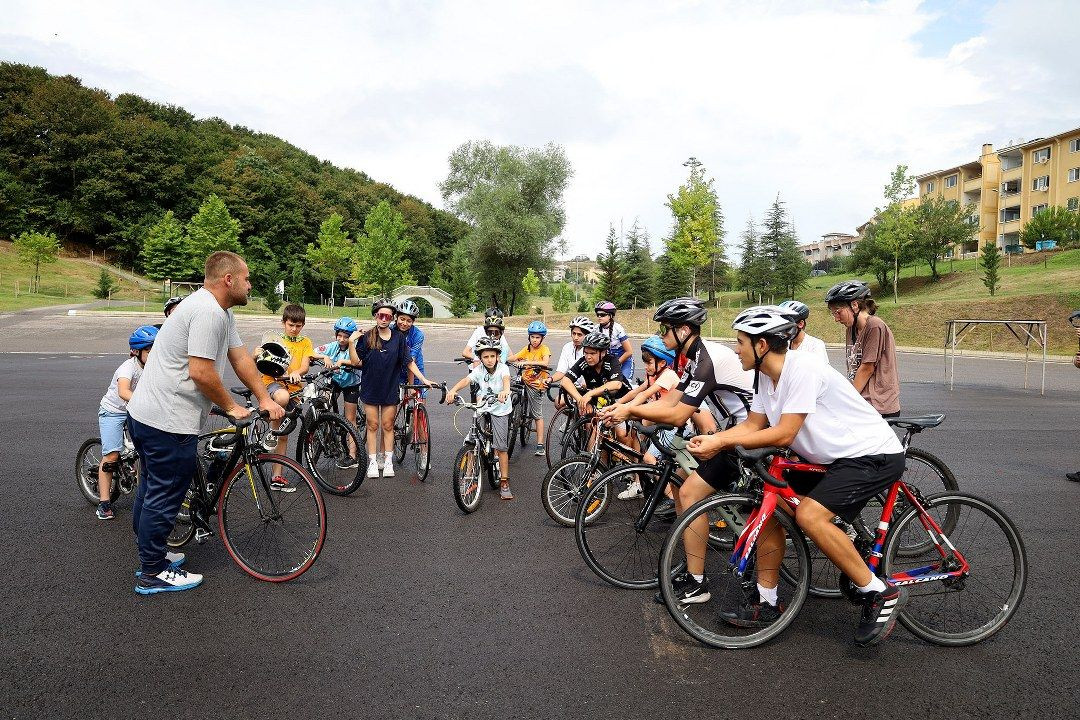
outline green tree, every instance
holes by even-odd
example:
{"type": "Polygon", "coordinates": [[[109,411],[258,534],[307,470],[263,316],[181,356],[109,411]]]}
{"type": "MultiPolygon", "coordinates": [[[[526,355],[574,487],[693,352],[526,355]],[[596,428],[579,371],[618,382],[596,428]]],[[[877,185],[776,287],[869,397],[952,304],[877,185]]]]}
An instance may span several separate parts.
{"type": "Polygon", "coordinates": [[[102,268],[99,275],[98,284],[92,292],[95,298],[102,299],[110,298],[112,292],[116,289],[117,285],[111,273],[107,269],[102,268]]]}
{"type": "Polygon", "coordinates": [[[530,297],[536,296],[540,288],[540,279],[536,272],[533,268],[528,268],[526,274],[523,278],[521,283],[522,287],[522,294],[519,298],[519,304],[523,307],[528,307],[530,297]]]}
{"type": "Polygon", "coordinates": [[[981,264],[983,272],[982,282],[988,289],[991,296],[994,296],[997,287],[999,283],[999,271],[1001,260],[1001,251],[995,242],[987,242],[983,247],[983,252],[981,258],[981,264]]]}
{"type": "Polygon", "coordinates": [[[691,290],[691,272],[689,268],[675,263],[670,255],[665,252],[657,258],[656,266],[655,301],[662,302],[673,298],[687,295],[691,290]]]}
{"type": "Polygon", "coordinates": [[[575,299],[573,291],[565,282],[559,282],[552,285],[552,298],[553,310],[560,313],[569,311],[575,299]]]}
{"type": "Polygon", "coordinates": [[[232,218],[224,202],[218,195],[211,193],[202,204],[197,212],[187,224],[187,246],[189,253],[189,270],[192,276],[202,277],[205,260],[211,253],[224,250],[239,253],[241,249],[239,238],[241,229],[239,221],[232,218]]]}
{"type": "Polygon", "coordinates": [[[875,247],[888,254],[892,261],[892,284],[894,303],[898,302],[897,284],[900,267],[910,262],[915,256],[916,218],[914,210],[904,207],[904,201],[915,192],[915,181],[907,172],[907,166],[900,164],[892,171],[889,182],[885,187],[884,194],[886,206],[877,210],[876,231],[877,242],[875,247]]]}
{"type": "Polygon", "coordinates": [[[449,287],[449,283],[443,274],[440,266],[435,264],[429,276],[428,284],[433,287],[448,291],[449,287]]]}
{"type": "Polygon", "coordinates": [[[600,273],[600,279],[595,294],[600,299],[606,299],[612,301],[618,306],[623,306],[622,255],[615,229],[613,224],[609,224],[609,231],[605,243],[605,251],[597,256],[597,263],[600,273]]]}
{"type": "MultiPolygon", "coordinates": [[[[695,158],[691,157],[683,164],[690,168],[689,179],[672,195],[668,195],[667,207],[672,211],[674,223],[671,235],[666,242],[666,252],[674,266],[681,269],[689,274],[691,295],[695,293],[703,270],[715,277],[717,265],[723,258],[723,219],[712,178],[706,180],[703,165],[695,158]]],[[[715,302],[715,282],[710,282],[709,302],[715,302]]]]}
{"type": "Polygon", "coordinates": [[[853,274],[869,273],[876,279],[879,288],[883,290],[890,286],[893,272],[893,261],[889,249],[882,246],[879,239],[876,221],[867,225],[863,230],[862,238],[855,246],[845,263],[846,270],[853,274]]]}
{"type": "Polygon", "coordinates": [[[285,288],[285,297],[289,302],[301,304],[305,303],[305,274],[303,262],[294,261],[290,268],[288,279],[285,288]]]}
{"type": "Polygon", "coordinates": [[[162,218],[149,229],[142,251],[143,268],[148,277],[159,282],[169,279],[182,279],[186,277],[190,266],[189,261],[190,254],[186,246],[183,227],[172,212],[168,210],[162,218]]]}
{"type": "Polygon", "coordinates": [[[1059,247],[1066,249],[1080,247],[1080,214],[1060,206],[1052,206],[1035,215],[1025,224],[1020,233],[1020,240],[1028,249],[1035,249],[1038,242],[1055,240],[1059,247]]]}
{"type": "Polygon", "coordinates": [[[572,170],[562,148],[551,143],[539,150],[510,146],[497,146],[487,141],[465,143],[453,151],[449,159],[450,170],[440,189],[447,208],[472,227],[468,235],[471,257],[476,271],[483,280],[485,293],[492,292],[512,315],[522,288],[520,284],[529,267],[544,270],[552,268],[556,240],[565,223],[563,195],[572,170]]]}
{"type": "Polygon", "coordinates": [[[248,265],[254,293],[266,299],[265,303],[272,313],[277,310],[269,307],[275,301],[267,299],[272,295],[276,295],[277,284],[284,279],[284,274],[276,256],[265,239],[259,236],[252,235],[244,239],[243,244],[244,249],[243,255],[248,265]]]}
{"type": "Polygon", "coordinates": [[[649,249],[647,233],[635,219],[626,236],[626,243],[622,259],[622,272],[624,291],[622,301],[625,306],[633,308],[647,307],[653,304],[655,299],[654,282],[654,263],[649,249]]]}
{"type": "Polygon", "coordinates": [[[346,231],[342,229],[343,217],[334,212],[321,224],[316,244],[308,244],[305,255],[311,269],[316,275],[331,282],[330,298],[335,298],[335,286],[337,281],[348,276],[353,264],[353,244],[346,231]]]}
{"type": "Polygon", "coordinates": [[[927,262],[931,271],[931,281],[936,282],[940,278],[937,267],[944,254],[958,245],[969,240],[977,229],[977,224],[973,224],[971,218],[972,206],[963,206],[955,200],[946,200],[938,195],[924,200],[913,210],[915,220],[914,227],[914,250],[917,257],[927,262]]]}
{"type": "Polygon", "coordinates": [[[811,269],[798,248],[793,229],[789,220],[783,203],[778,195],[774,202],[766,212],[763,220],[759,243],[760,252],[768,264],[768,274],[763,290],[774,298],[778,295],[792,297],[806,285],[811,269]]]}
{"type": "Polygon", "coordinates": [[[760,249],[757,229],[751,217],[742,235],[742,243],[740,247],[742,255],[739,272],[739,280],[746,294],[747,302],[752,302],[756,299],[760,303],[770,284],[771,269],[768,260],[760,249]]]}
{"type": "Polygon", "coordinates": [[[40,268],[42,264],[51,264],[57,261],[61,247],[60,243],[55,235],[28,231],[20,234],[14,241],[14,247],[21,261],[33,266],[33,280],[31,292],[40,292],[40,268]]]}
{"type": "Polygon", "coordinates": [[[452,297],[450,311],[456,317],[463,317],[469,313],[469,309],[474,303],[476,292],[476,280],[468,252],[468,248],[466,242],[461,242],[454,250],[447,270],[450,277],[448,291],[452,297]]]}
{"type": "Polygon", "coordinates": [[[385,297],[390,295],[395,287],[414,283],[408,260],[404,256],[409,243],[402,215],[391,207],[388,201],[382,201],[370,212],[365,220],[363,233],[357,238],[352,268],[352,281],[347,283],[352,290],[362,295],[370,293],[385,297]]]}

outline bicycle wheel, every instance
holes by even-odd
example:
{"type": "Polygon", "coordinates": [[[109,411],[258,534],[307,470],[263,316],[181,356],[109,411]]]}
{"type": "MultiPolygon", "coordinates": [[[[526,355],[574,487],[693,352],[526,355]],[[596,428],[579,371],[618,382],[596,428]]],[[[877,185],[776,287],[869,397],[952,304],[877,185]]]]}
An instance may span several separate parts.
{"type": "Polygon", "coordinates": [[[593,426],[591,417],[581,417],[576,420],[565,434],[560,450],[561,460],[588,452],[593,426]]]}
{"type": "Polygon", "coordinates": [[[600,578],[617,587],[632,589],[653,588],[657,585],[657,563],[670,523],[653,515],[640,533],[636,527],[651,490],[662,476],[655,466],[643,464],[619,466],[597,478],[581,500],[575,519],[575,535],[579,552],[586,563],[600,578]],[[636,477],[640,479],[644,494],[629,500],[611,499],[613,495],[629,484],[636,477]]]}
{"type": "MultiPolygon", "coordinates": [[[[924,497],[943,492],[957,492],[958,484],[951,470],[937,456],[918,448],[910,447],[906,449],[905,470],[901,480],[910,487],[918,489],[924,497]]],[[[909,536],[906,541],[919,543],[910,547],[901,547],[900,552],[917,556],[932,546],[929,537],[925,536],[909,536]]],[[[900,517],[911,507],[902,490],[898,495],[892,516],[893,520],[900,517]]],[[[957,520],[956,511],[942,518],[939,524],[947,535],[955,528],[957,520]]],[[[878,517],[874,518],[875,525],[880,516],[880,507],[878,517]]]]}
{"type": "Polygon", "coordinates": [[[430,466],[430,445],[428,413],[424,404],[418,404],[413,420],[413,441],[415,465],[418,479],[422,482],[426,480],[430,466]]]}
{"type": "Polygon", "coordinates": [[[955,562],[947,555],[945,561],[936,543],[924,543],[921,538],[930,536],[913,507],[890,528],[883,550],[883,569],[886,576],[905,585],[908,597],[899,617],[900,623],[918,637],[938,645],[959,646],[974,644],[991,636],[1008,622],[1021,602],[1026,588],[1027,564],[1025,547],[1013,522],[995,505],[976,496],[963,493],[942,493],[927,499],[926,512],[940,525],[950,515],[954,517],[954,529],[946,534],[948,541],[969,564],[969,572],[961,577],[924,581],[924,577],[935,572],[948,571],[955,562]],[[910,547],[930,546],[917,556],[910,555],[910,547]]]}
{"type": "Polygon", "coordinates": [[[228,477],[222,490],[218,508],[219,530],[227,551],[234,561],[251,576],[264,581],[281,582],[294,579],[308,570],[318,557],[324,543],[326,531],[326,514],[321,494],[313,478],[293,459],[277,454],[260,454],[251,460],[249,465],[239,464],[228,477]],[[275,474],[280,474],[296,491],[289,493],[270,491],[270,481],[275,474]]]}
{"type": "Polygon", "coordinates": [[[394,421],[394,441],[393,450],[395,463],[400,465],[403,461],[408,447],[410,436],[409,417],[410,411],[407,407],[403,409],[399,404],[394,421]]]}
{"type": "Polygon", "coordinates": [[[460,509],[465,513],[470,513],[474,511],[480,506],[482,499],[482,464],[476,445],[465,445],[459,451],[454,461],[453,482],[454,499],[460,509]]]}
{"type": "Polygon", "coordinates": [[[515,448],[520,426],[523,421],[523,402],[520,395],[516,393],[512,393],[512,409],[508,421],[508,457],[512,458],[515,448]]]}
{"type": "MultiPolygon", "coordinates": [[[[76,481],[80,491],[89,504],[97,506],[100,501],[98,486],[98,471],[102,456],[101,438],[92,438],[85,441],[78,450],[75,462],[76,481]]],[[[115,478],[110,489],[110,502],[115,501],[119,494],[119,490],[115,478]]]]}
{"type": "Polygon", "coordinates": [[[547,426],[546,435],[544,439],[545,449],[545,459],[549,470],[561,457],[561,450],[563,439],[575,419],[573,410],[568,404],[555,412],[547,426]]]}
{"type": "Polygon", "coordinates": [[[787,535],[782,557],[767,557],[759,551],[762,536],[758,537],[745,568],[741,573],[733,562],[732,553],[737,538],[733,518],[749,518],[758,505],[750,495],[719,495],[706,498],[687,509],[671,529],[659,557],[660,592],[670,613],[679,626],[698,641],[713,647],[732,649],[759,646],[784,630],[798,614],[807,596],[810,580],[810,559],[806,541],[790,516],[779,509],[773,514],[787,535]],[[682,606],[676,602],[672,580],[686,556],[685,537],[697,537],[700,532],[691,526],[702,518],[707,518],[708,535],[705,539],[705,575],[708,580],[709,600],[682,606]],[[779,616],[770,624],[762,627],[737,626],[720,614],[736,610],[743,602],[758,602],[757,571],[758,567],[779,569],[778,600],[779,616]]]}
{"type": "Polygon", "coordinates": [[[574,527],[579,502],[582,496],[601,475],[601,471],[593,466],[590,456],[578,456],[558,462],[546,475],[542,483],[541,491],[542,501],[545,510],[551,519],[563,526],[574,527]]]}
{"type": "Polygon", "coordinates": [[[297,444],[296,459],[301,462],[322,489],[336,495],[347,495],[359,488],[365,477],[367,454],[357,430],[351,423],[337,415],[327,413],[318,415],[310,425],[302,430],[297,444]]]}
{"type": "Polygon", "coordinates": [[[195,491],[193,487],[189,486],[177,515],[172,529],[166,541],[169,547],[178,548],[188,543],[194,535],[195,527],[191,518],[191,509],[195,491]]]}

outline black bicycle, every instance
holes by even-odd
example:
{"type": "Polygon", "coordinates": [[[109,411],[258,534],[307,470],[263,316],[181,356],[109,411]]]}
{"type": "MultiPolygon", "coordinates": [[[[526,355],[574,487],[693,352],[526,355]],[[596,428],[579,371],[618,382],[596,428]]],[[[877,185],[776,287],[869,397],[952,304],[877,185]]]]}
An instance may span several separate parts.
{"type": "Polygon", "coordinates": [[[550,470],[556,462],[565,459],[563,451],[569,431],[579,417],[577,405],[563,388],[553,383],[548,385],[547,392],[548,398],[559,407],[553,414],[547,425],[544,442],[547,466],[550,470]],[[552,396],[553,391],[557,392],[558,400],[552,396]]]}
{"type": "MultiPolygon", "coordinates": [[[[528,369],[551,372],[552,368],[546,365],[526,365],[513,362],[507,364],[517,373],[511,379],[511,394],[512,410],[510,419],[508,455],[512,456],[515,443],[520,440],[521,448],[525,449],[530,434],[535,433],[536,428],[535,421],[531,416],[531,403],[527,385],[522,377],[522,373],[528,369]]],[[[542,443],[544,439],[537,436],[537,442],[542,443]]]]}
{"type": "Polygon", "coordinates": [[[493,445],[493,435],[490,416],[490,410],[498,401],[493,393],[475,403],[467,403],[459,395],[455,399],[455,405],[473,411],[472,427],[465,435],[462,446],[454,460],[453,471],[453,489],[455,502],[463,512],[470,513],[479,508],[483,497],[483,485],[485,481],[491,489],[498,489],[500,482],[499,464],[493,445]]]}
{"type": "MultiPolygon", "coordinates": [[[[83,496],[91,505],[96,506],[100,501],[98,485],[98,473],[102,458],[102,446],[100,437],[94,437],[85,441],[78,450],[75,462],[76,482],[83,496]]],[[[110,492],[110,502],[115,502],[121,494],[131,494],[136,488],[138,481],[138,455],[125,427],[124,436],[124,446],[119,455],[113,475],[110,492]]]]}
{"type": "MultiPolygon", "coordinates": [[[[294,579],[308,570],[318,557],[325,541],[326,515],[323,500],[314,479],[299,463],[285,456],[269,453],[267,449],[276,445],[276,439],[270,432],[264,411],[233,421],[233,425],[198,436],[205,450],[168,539],[170,547],[181,547],[193,538],[200,544],[214,532],[209,519],[214,514],[218,516],[217,529],[231,558],[252,577],[271,582],[282,582],[294,579]],[[271,481],[275,476],[282,476],[294,492],[284,493],[271,489],[271,481]]],[[[214,416],[229,418],[223,410],[214,407],[211,412],[214,416]]]]}

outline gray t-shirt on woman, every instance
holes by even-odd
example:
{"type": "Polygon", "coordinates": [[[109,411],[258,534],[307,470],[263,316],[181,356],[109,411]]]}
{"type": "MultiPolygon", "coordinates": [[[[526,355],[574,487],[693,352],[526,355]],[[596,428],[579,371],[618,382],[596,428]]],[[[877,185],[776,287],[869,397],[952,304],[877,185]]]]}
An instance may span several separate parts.
{"type": "Polygon", "coordinates": [[[127,407],[129,415],[144,424],[166,432],[191,435],[200,433],[203,420],[210,410],[212,402],[198,390],[189,373],[189,355],[212,360],[219,376],[223,375],[228,349],[242,345],[231,310],[223,310],[213,295],[203,287],[185,299],[167,319],[158,333],[141,378],[127,407]]]}

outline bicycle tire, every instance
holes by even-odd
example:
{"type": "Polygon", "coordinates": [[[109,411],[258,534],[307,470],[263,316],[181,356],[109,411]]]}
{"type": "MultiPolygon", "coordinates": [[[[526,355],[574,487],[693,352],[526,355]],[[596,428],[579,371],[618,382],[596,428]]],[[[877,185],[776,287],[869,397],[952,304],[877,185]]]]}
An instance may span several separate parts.
{"type": "Polygon", "coordinates": [[[340,416],[330,413],[322,413],[299,434],[295,456],[312,476],[320,488],[332,494],[344,496],[354,492],[364,481],[367,462],[367,453],[356,427],[340,416]],[[338,467],[340,462],[351,458],[350,438],[355,445],[357,457],[355,467],[338,467]]]}
{"type": "MultiPolygon", "coordinates": [[[[80,446],[75,459],[75,469],[76,481],[80,491],[90,505],[97,506],[100,502],[98,487],[98,470],[102,457],[102,446],[100,438],[95,437],[87,440],[80,446]]],[[[110,502],[115,501],[119,495],[119,487],[114,477],[110,490],[110,502]]]]}
{"type": "Polygon", "coordinates": [[[750,495],[726,494],[710,496],[688,508],[672,527],[660,554],[658,566],[660,593],[670,614],[679,626],[698,641],[711,647],[734,649],[758,646],[778,635],[794,621],[806,599],[810,582],[810,559],[807,545],[793,518],[778,508],[774,515],[787,534],[784,556],[780,561],[778,590],[781,610],[779,617],[768,626],[759,628],[736,627],[723,619],[719,613],[747,599],[757,600],[756,566],[759,562],[756,543],[751,553],[752,560],[740,576],[733,564],[730,551],[725,552],[713,534],[713,523],[723,521],[725,512],[748,517],[758,504],[750,495]],[[676,601],[672,579],[684,559],[683,533],[688,531],[692,523],[703,515],[709,518],[709,535],[706,546],[714,549],[705,556],[705,574],[709,581],[710,598],[705,603],[681,605],[676,601]]]}
{"type": "Polygon", "coordinates": [[[417,477],[421,482],[425,482],[430,468],[430,446],[429,419],[426,407],[422,404],[418,404],[413,418],[414,450],[414,457],[417,477]]]}
{"type": "Polygon", "coordinates": [[[575,538],[579,552],[588,567],[599,577],[613,586],[629,589],[655,588],[657,584],[657,563],[670,523],[653,514],[643,532],[638,532],[635,525],[641,515],[652,484],[660,480],[662,474],[655,466],[644,464],[620,465],[601,475],[581,499],[575,519],[575,538]],[[613,499],[614,495],[636,476],[641,480],[644,494],[629,500],[613,499]]]}
{"type": "MultiPolygon", "coordinates": [[[[918,489],[924,497],[943,492],[957,492],[959,488],[955,477],[952,472],[942,460],[926,450],[909,446],[905,453],[905,470],[901,479],[907,485],[918,489]]],[[[902,490],[898,495],[892,518],[900,518],[909,508],[909,504],[902,490]]],[[[918,546],[902,547],[901,551],[915,556],[930,548],[930,542],[928,538],[918,546]]],[[[955,528],[957,517],[954,513],[943,518],[942,530],[947,534],[955,528]]]]}
{"type": "Polygon", "coordinates": [[[240,568],[253,577],[270,582],[285,582],[300,576],[311,567],[320,554],[326,536],[326,514],[322,496],[314,479],[297,461],[282,455],[261,453],[250,460],[250,464],[238,464],[225,481],[218,504],[219,531],[228,554],[240,568]],[[270,490],[270,482],[275,468],[296,491],[285,493],[270,490]],[[283,522],[288,513],[289,523],[283,522]]]}
{"type": "MultiPolygon", "coordinates": [[[[927,498],[926,510],[939,524],[950,514],[954,514],[954,530],[945,534],[949,541],[970,564],[970,573],[962,578],[915,582],[906,585],[907,600],[899,616],[900,623],[918,637],[932,643],[947,646],[966,646],[985,640],[1000,630],[1011,618],[1022,601],[1027,581],[1027,562],[1025,546],[1015,525],[1009,517],[993,503],[969,493],[941,493],[927,498]],[[967,610],[980,615],[972,620],[956,620],[957,616],[967,610]],[[979,595],[989,589],[994,597],[984,599],[979,595]],[[1000,589],[992,590],[999,583],[1000,589]]],[[[933,545],[917,558],[900,552],[905,545],[905,533],[928,535],[915,508],[908,508],[907,512],[894,523],[887,536],[883,550],[883,571],[891,580],[900,572],[939,563],[943,557],[933,545]]]]}
{"type": "Polygon", "coordinates": [[[582,495],[601,474],[596,468],[590,473],[591,457],[583,455],[559,461],[546,474],[541,487],[541,497],[544,508],[550,518],[561,526],[574,527],[578,505],[582,495]]]}
{"type": "Polygon", "coordinates": [[[519,427],[522,421],[522,403],[519,395],[512,393],[512,409],[508,419],[508,458],[512,458],[515,449],[519,427]]]}
{"type": "Polygon", "coordinates": [[[403,463],[409,443],[410,426],[409,419],[410,410],[407,406],[403,408],[399,405],[398,409],[395,415],[394,421],[393,450],[395,463],[399,465],[403,463]]]}
{"type": "Polygon", "coordinates": [[[573,423],[574,419],[574,412],[571,406],[565,405],[554,413],[547,427],[544,440],[545,448],[545,460],[549,470],[561,459],[561,451],[562,439],[566,432],[573,423]],[[558,451],[559,457],[555,456],[558,451]]]}
{"type": "Polygon", "coordinates": [[[471,513],[478,509],[483,499],[483,462],[475,445],[464,445],[458,452],[454,462],[452,481],[455,502],[462,511],[467,514],[471,513]]]}
{"type": "Polygon", "coordinates": [[[592,421],[591,416],[577,418],[564,436],[564,441],[560,449],[560,459],[564,459],[588,452],[588,446],[592,433],[592,421]]]}
{"type": "Polygon", "coordinates": [[[176,517],[174,524],[166,540],[166,544],[172,548],[179,548],[190,542],[195,532],[195,527],[191,519],[191,506],[193,495],[193,488],[189,486],[176,517]]]}

